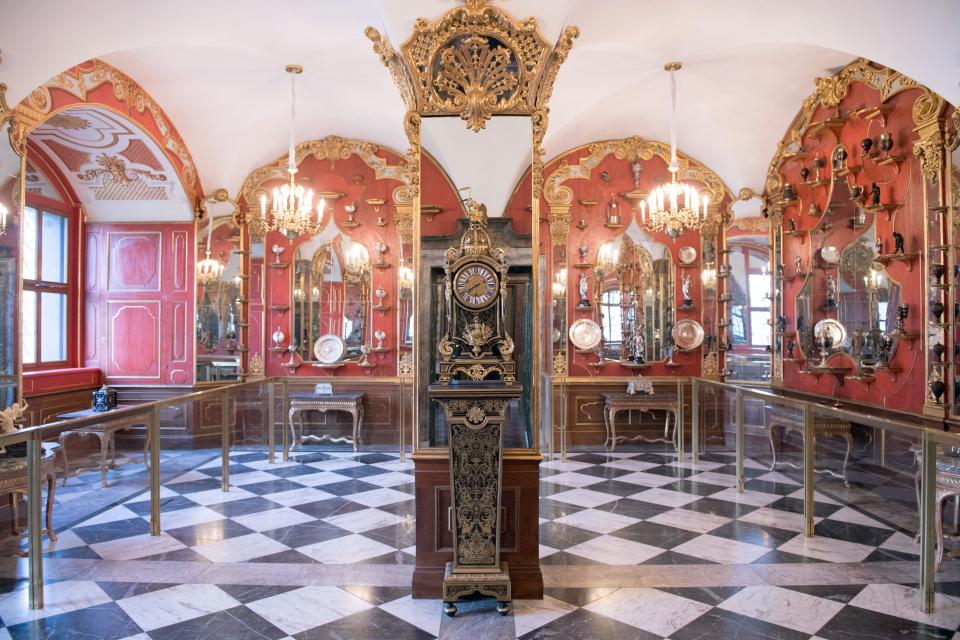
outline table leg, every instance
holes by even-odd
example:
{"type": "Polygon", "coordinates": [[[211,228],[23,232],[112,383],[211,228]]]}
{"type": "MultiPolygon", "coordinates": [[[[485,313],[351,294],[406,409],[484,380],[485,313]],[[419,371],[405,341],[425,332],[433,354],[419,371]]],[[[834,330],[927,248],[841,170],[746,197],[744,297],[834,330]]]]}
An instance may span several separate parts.
{"type": "Polygon", "coordinates": [[[9,501],[11,509],[11,534],[18,537],[20,533],[19,528],[19,508],[18,493],[14,491],[9,494],[9,501]]]}
{"type": "Polygon", "coordinates": [[[143,452],[143,461],[145,469],[149,470],[150,465],[149,458],[149,453],[151,442],[151,431],[149,425],[145,425],[146,427],[146,433],[143,452]]]}
{"type": "Polygon", "coordinates": [[[359,414],[357,408],[352,410],[348,411],[352,418],[352,443],[354,452],[357,453],[358,451],[359,436],[358,433],[358,422],[359,414]]]}
{"type": "Polygon", "coordinates": [[[100,465],[102,485],[105,489],[108,486],[107,477],[107,461],[109,445],[107,433],[104,431],[96,434],[100,442],[100,465]]]}
{"type": "Polygon", "coordinates": [[[610,441],[610,433],[611,433],[609,421],[609,409],[605,407],[602,412],[606,434],[606,438],[604,442],[604,446],[607,446],[610,441]]]}
{"type": "Polygon", "coordinates": [[[770,467],[771,472],[775,469],[777,462],[777,455],[775,446],[774,435],[774,430],[775,424],[771,424],[768,429],[768,436],[771,447],[772,463],[770,467]]]}
{"type": "Polygon", "coordinates": [[[611,441],[610,451],[614,453],[615,449],[617,440],[616,431],[616,424],[615,422],[617,413],[615,409],[611,407],[610,412],[610,416],[609,420],[610,424],[610,443],[611,441]]]}
{"type": "Polygon", "coordinates": [[[70,431],[59,434],[58,441],[60,445],[59,450],[63,459],[63,466],[64,476],[62,482],[62,486],[65,486],[70,474],[69,461],[67,452],[66,441],[69,439],[70,431]]]}
{"type": "Polygon", "coordinates": [[[53,529],[52,517],[56,487],[56,477],[54,472],[47,476],[47,493],[46,516],[47,535],[50,542],[57,542],[57,537],[53,529]]]}
{"type": "Polygon", "coordinates": [[[285,462],[291,448],[296,446],[296,438],[294,417],[297,410],[291,407],[288,414],[288,419],[290,432],[290,436],[294,441],[293,445],[287,442],[284,443],[284,460],[285,462]]]}
{"type": "Polygon", "coordinates": [[[358,416],[356,439],[357,443],[362,443],[362,431],[363,423],[365,415],[365,409],[361,403],[358,408],[359,418],[358,416]]]}

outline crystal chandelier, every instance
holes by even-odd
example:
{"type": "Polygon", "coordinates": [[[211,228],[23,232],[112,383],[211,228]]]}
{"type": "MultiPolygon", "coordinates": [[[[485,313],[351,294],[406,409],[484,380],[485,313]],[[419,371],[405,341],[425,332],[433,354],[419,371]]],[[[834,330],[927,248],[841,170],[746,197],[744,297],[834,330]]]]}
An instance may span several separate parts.
{"type": "Polygon", "coordinates": [[[268,215],[266,194],[261,194],[260,201],[261,218],[259,226],[265,231],[277,231],[292,239],[299,235],[312,235],[320,230],[326,201],[322,199],[317,203],[315,220],[313,213],[313,189],[307,190],[302,186],[295,183],[295,175],[297,171],[295,152],[295,106],[296,102],[295,77],[303,71],[300,65],[289,65],[284,68],[291,78],[291,126],[288,161],[289,184],[273,189],[271,206],[268,215]]]}
{"type": "Polygon", "coordinates": [[[208,214],[208,221],[209,219],[205,258],[197,263],[197,284],[206,285],[218,281],[223,273],[224,265],[218,260],[211,257],[212,241],[212,235],[214,224],[213,215],[208,214]]]}
{"type": "Polygon", "coordinates": [[[669,238],[676,240],[686,229],[698,229],[707,219],[709,197],[705,194],[701,197],[693,186],[679,182],[677,176],[679,169],[677,158],[676,85],[674,73],[682,67],[680,62],[671,62],[663,68],[670,73],[671,89],[671,156],[668,168],[671,174],[671,180],[669,184],[659,186],[649,195],[646,202],[641,201],[641,223],[651,232],[664,231],[669,238]]]}

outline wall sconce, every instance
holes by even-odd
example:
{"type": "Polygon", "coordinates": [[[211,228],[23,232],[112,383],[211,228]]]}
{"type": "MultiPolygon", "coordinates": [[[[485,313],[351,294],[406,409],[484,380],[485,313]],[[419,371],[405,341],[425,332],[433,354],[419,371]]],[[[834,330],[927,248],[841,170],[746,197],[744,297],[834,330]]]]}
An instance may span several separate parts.
{"type": "Polygon", "coordinates": [[[413,284],[413,270],[409,267],[405,266],[401,266],[398,271],[398,278],[401,291],[406,290],[412,290],[413,284]]]}
{"type": "Polygon", "coordinates": [[[616,267],[619,254],[619,248],[611,242],[607,242],[601,246],[598,252],[598,256],[596,270],[601,277],[612,269],[616,267]]]}
{"type": "Polygon", "coordinates": [[[346,270],[351,273],[357,275],[361,275],[369,269],[369,254],[365,247],[358,243],[354,243],[348,251],[346,259],[346,270]]]}
{"type": "Polygon", "coordinates": [[[567,274],[567,268],[563,268],[558,271],[552,284],[552,296],[554,300],[559,300],[563,298],[566,292],[567,274]]]}
{"type": "Polygon", "coordinates": [[[612,196],[607,206],[607,221],[605,226],[610,227],[618,227],[622,226],[619,204],[616,201],[614,196],[612,196]]]}
{"type": "Polygon", "coordinates": [[[716,286],[717,282],[717,273],[716,269],[712,268],[704,268],[702,271],[702,282],[705,287],[711,288],[716,286]]]}

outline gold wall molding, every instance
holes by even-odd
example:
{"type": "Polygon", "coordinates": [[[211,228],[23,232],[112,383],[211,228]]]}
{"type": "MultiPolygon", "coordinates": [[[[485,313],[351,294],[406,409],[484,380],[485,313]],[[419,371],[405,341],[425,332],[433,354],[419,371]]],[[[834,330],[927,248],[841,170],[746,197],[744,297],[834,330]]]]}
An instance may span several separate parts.
{"type": "MultiPolygon", "coordinates": [[[[585,145],[589,153],[580,159],[577,164],[571,164],[564,160],[544,179],[543,195],[550,206],[570,206],[574,198],[573,190],[565,184],[568,180],[589,179],[593,170],[608,156],[612,155],[621,160],[631,161],[650,160],[656,156],[669,163],[670,157],[670,144],[657,141],[647,140],[638,136],[634,136],[623,139],[607,140],[585,145]]],[[[704,184],[715,204],[720,202],[727,196],[733,199],[732,192],[717,174],[701,163],[685,154],[678,152],[678,161],[680,168],[678,179],[685,181],[690,180],[704,184]]],[[[573,149],[561,154],[565,156],[578,149],[573,149]]]]}
{"type": "Polygon", "coordinates": [[[795,116],[785,137],[780,142],[768,167],[764,190],[767,195],[779,193],[783,185],[779,172],[780,165],[785,155],[800,151],[802,147],[802,136],[811,122],[818,107],[837,107],[848,94],[850,85],[855,82],[859,82],[879,91],[881,104],[902,91],[919,87],[927,93],[931,92],[911,78],[893,70],[875,64],[864,58],[859,58],[842,69],[832,76],[814,79],[814,92],[803,101],[801,108],[795,116]]]}
{"type": "Polygon", "coordinates": [[[753,217],[737,218],[733,219],[730,227],[742,231],[764,233],[768,233],[771,227],[769,218],[765,218],[761,216],[755,216],[753,217]]]}
{"type": "Polygon", "coordinates": [[[417,18],[411,37],[400,46],[399,52],[372,26],[365,31],[382,63],[387,67],[408,110],[424,115],[459,115],[471,130],[480,131],[492,115],[529,115],[547,106],[559,68],[566,59],[580,30],[568,26],[552,48],[542,36],[535,19],[516,20],[497,7],[487,5],[484,0],[469,0],[433,21],[417,18]]]}
{"type": "Polygon", "coordinates": [[[932,183],[939,183],[943,170],[946,145],[943,133],[939,126],[933,125],[924,128],[921,132],[921,137],[913,143],[913,153],[919,161],[920,171],[924,179],[932,183]]]}
{"type": "MultiPolygon", "coordinates": [[[[376,154],[382,148],[366,141],[335,136],[328,136],[321,139],[305,141],[295,146],[295,161],[298,166],[308,157],[312,156],[319,160],[345,160],[355,154],[374,171],[376,180],[390,179],[399,181],[408,187],[418,184],[419,180],[413,167],[403,154],[387,148],[382,149],[403,158],[400,164],[390,165],[388,160],[376,154]]],[[[264,183],[273,180],[286,180],[289,175],[287,171],[288,156],[285,154],[274,161],[259,167],[249,174],[245,180],[237,198],[238,202],[242,198],[248,208],[256,206],[258,201],[258,192],[264,183]]]]}
{"type": "MultiPolygon", "coordinates": [[[[193,200],[198,195],[199,179],[195,164],[184,142],[165,113],[152,97],[134,80],[118,69],[100,59],[93,59],[57,75],[35,89],[14,108],[17,125],[11,129],[11,139],[16,138],[14,145],[24,144],[29,133],[39,124],[54,115],[51,89],[59,89],[67,92],[86,103],[89,92],[106,83],[111,85],[114,96],[131,110],[149,114],[161,137],[154,140],[161,148],[178,159],[181,167],[176,169],[189,199],[193,200]]],[[[57,110],[67,109],[78,105],[72,104],[57,110]]],[[[153,139],[154,133],[145,131],[153,139]]]]}

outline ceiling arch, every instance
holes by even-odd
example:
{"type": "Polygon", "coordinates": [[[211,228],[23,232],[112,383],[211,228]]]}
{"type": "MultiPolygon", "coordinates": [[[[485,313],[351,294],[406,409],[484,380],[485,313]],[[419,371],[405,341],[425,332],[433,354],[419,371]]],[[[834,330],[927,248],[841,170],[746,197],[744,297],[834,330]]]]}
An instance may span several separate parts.
{"type": "MultiPolygon", "coordinates": [[[[960,4],[952,0],[927,0],[922,4],[891,0],[877,0],[869,5],[810,0],[801,5],[752,0],[724,3],[681,0],[666,3],[649,0],[493,0],[515,18],[536,17],[545,38],[552,43],[567,24],[580,27],[581,34],[555,83],[545,149],[548,156],[589,141],[638,134],[651,140],[668,138],[668,81],[663,62],[680,59],[686,64],[678,76],[680,146],[715,170],[731,188],[762,187],[769,161],[802,100],[812,91],[814,79],[861,56],[901,72],[936,91],[953,104],[960,102],[960,44],[952,32],[960,20],[960,4]]],[[[293,0],[268,8],[253,0],[169,0],[160,4],[143,0],[102,0],[81,12],[67,11],[56,0],[37,0],[8,7],[0,32],[4,46],[0,80],[9,84],[12,103],[77,61],[100,57],[131,76],[163,105],[194,155],[203,183],[235,192],[250,171],[283,153],[289,129],[286,63],[301,62],[298,141],[332,134],[369,140],[404,149],[403,102],[362,31],[372,24],[397,44],[407,39],[418,16],[434,19],[457,4],[452,0],[293,0]],[[29,25],[41,25],[45,36],[39,40],[29,25]]]]}

